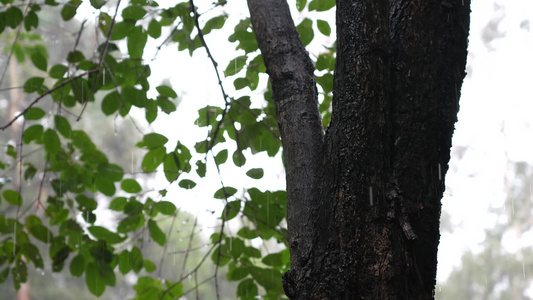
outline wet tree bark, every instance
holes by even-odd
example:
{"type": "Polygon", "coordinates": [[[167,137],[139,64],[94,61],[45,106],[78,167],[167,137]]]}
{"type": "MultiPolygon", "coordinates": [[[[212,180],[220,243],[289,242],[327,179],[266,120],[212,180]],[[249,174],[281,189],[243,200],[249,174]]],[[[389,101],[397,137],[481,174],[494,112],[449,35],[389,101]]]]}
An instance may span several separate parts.
{"type": "Polygon", "coordinates": [[[434,297],[441,202],[450,153],[451,141],[459,105],[460,88],[464,77],[470,6],[470,0],[419,1],[411,0],[337,0],[337,56],[335,72],[332,120],[326,132],[322,132],[312,64],[299,38],[285,0],[248,0],[252,24],[271,81],[284,150],[287,181],[289,242],[291,254],[291,270],[284,275],[284,290],[291,299],[430,299],[434,297]]]}

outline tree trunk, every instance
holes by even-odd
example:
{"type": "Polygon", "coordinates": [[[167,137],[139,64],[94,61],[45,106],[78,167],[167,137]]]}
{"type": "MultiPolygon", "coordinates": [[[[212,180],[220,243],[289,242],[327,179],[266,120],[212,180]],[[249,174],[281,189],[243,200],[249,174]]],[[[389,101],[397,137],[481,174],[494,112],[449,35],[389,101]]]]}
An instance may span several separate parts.
{"type": "Polygon", "coordinates": [[[395,0],[337,0],[337,48],[332,119],[326,134],[322,131],[312,64],[299,38],[285,0],[248,0],[252,24],[271,81],[284,150],[287,181],[289,242],[291,254],[291,270],[284,275],[284,290],[291,299],[431,299],[434,295],[441,200],[444,189],[444,176],[447,171],[452,137],[465,65],[470,6],[470,0],[417,1],[395,0]]]}

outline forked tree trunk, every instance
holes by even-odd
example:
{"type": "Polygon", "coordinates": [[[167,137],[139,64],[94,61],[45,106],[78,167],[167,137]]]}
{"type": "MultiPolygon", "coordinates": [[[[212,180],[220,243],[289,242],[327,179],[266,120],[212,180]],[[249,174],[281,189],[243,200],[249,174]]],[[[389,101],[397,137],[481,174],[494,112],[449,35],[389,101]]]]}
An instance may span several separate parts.
{"type": "Polygon", "coordinates": [[[323,132],[317,104],[317,95],[312,63],[300,40],[290,15],[286,0],[248,0],[252,24],[271,81],[284,149],[288,199],[288,226],[292,269],[284,275],[284,288],[290,299],[430,299],[434,297],[441,202],[448,163],[461,86],[464,76],[470,7],[470,0],[417,1],[413,0],[337,0],[337,47],[332,118],[327,132],[323,132]]]}

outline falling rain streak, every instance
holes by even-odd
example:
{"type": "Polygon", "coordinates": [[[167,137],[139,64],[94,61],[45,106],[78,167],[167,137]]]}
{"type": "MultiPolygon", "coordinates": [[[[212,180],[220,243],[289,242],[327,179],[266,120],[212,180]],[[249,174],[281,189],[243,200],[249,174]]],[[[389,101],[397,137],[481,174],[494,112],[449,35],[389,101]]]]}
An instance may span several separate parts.
{"type": "Polygon", "coordinates": [[[369,194],[370,206],[373,206],[374,202],[373,201],[373,191],[372,186],[369,186],[369,194]]]}
{"type": "Polygon", "coordinates": [[[438,163],[438,175],[439,181],[442,181],[442,176],[441,165],[442,164],[438,163]]]}

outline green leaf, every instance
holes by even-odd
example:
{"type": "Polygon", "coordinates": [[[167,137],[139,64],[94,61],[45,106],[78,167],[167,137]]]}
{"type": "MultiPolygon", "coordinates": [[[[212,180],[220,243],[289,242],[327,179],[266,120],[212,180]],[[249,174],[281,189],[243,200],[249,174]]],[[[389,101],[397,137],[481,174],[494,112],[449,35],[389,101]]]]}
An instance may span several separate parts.
{"type": "Polygon", "coordinates": [[[14,283],[15,281],[16,289],[19,289],[20,285],[20,283],[26,282],[27,280],[27,267],[26,263],[22,260],[17,260],[15,265],[12,270],[13,278],[14,283]]]}
{"type": "Polygon", "coordinates": [[[151,238],[162,247],[165,244],[166,240],[166,236],[154,220],[148,220],[148,224],[150,235],[151,238]]]}
{"type": "Polygon", "coordinates": [[[120,273],[124,275],[128,273],[132,268],[130,257],[131,255],[129,251],[127,250],[123,250],[118,256],[118,261],[119,269],[120,273]]]}
{"type": "Polygon", "coordinates": [[[95,176],[95,185],[98,190],[102,193],[107,196],[112,196],[115,194],[116,190],[114,182],[109,180],[110,179],[100,176],[95,176]]]}
{"type": "Polygon", "coordinates": [[[314,36],[314,31],[312,27],[312,20],[305,18],[297,27],[297,29],[300,35],[301,40],[304,46],[306,46],[313,40],[314,36]]]}
{"type": "Polygon", "coordinates": [[[126,192],[128,193],[135,194],[141,192],[142,189],[140,185],[136,180],[132,179],[124,179],[121,184],[121,189],[126,192]]]}
{"type": "Polygon", "coordinates": [[[23,165],[27,165],[27,167],[24,173],[24,179],[27,181],[31,180],[35,175],[37,171],[37,169],[30,163],[26,163],[23,165]]]}
{"type": "Polygon", "coordinates": [[[227,264],[231,259],[228,255],[229,254],[224,253],[221,248],[222,246],[219,245],[213,252],[211,256],[212,261],[219,266],[223,266],[227,264]]]}
{"type": "MultiPolygon", "coordinates": [[[[121,40],[123,39],[130,34],[135,27],[135,22],[126,20],[125,21],[114,24],[116,25],[113,27],[113,31],[110,38],[112,40],[121,40]]],[[[111,22],[111,18],[109,18],[109,22],[111,22]]],[[[107,34],[107,31],[105,31],[105,34],[107,34]]]]}
{"type": "Polygon", "coordinates": [[[243,238],[248,239],[253,239],[257,237],[258,237],[257,230],[253,230],[247,227],[243,227],[238,231],[237,235],[243,238]]]}
{"type": "Polygon", "coordinates": [[[98,166],[98,176],[99,176],[113,182],[121,181],[124,175],[124,170],[119,166],[115,164],[111,164],[105,163],[98,166]]]}
{"type": "Polygon", "coordinates": [[[320,71],[327,69],[331,71],[334,71],[335,59],[330,53],[323,53],[318,56],[316,63],[316,69],[320,71]]]}
{"type": "Polygon", "coordinates": [[[127,199],[124,197],[117,197],[113,199],[109,205],[109,209],[117,211],[123,211],[127,203],[127,199]]]}
{"type": "Polygon", "coordinates": [[[216,164],[220,165],[226,162],[228,157],[228,151],[227,149],[223,149],[225,150],[221,150],[215,157],[215,160],[216,164]]]}
{"type": "Polygon", "coordinates": [[[197,184],[193,181],[188,179],[184,179],[180,181],[178,185],[182,188],[187,189],[191,189],[195,187],[196,185],[197,184]]]}
{"type": "Polygon", "coordinates": [[[236,189],[232,187],[223,187],[225,188],[221,188],[215,192],[214,197],[214,198],[219,199],[226,199],[229,197],[233,195],[237,192],[237,189],[236,189]]]}
{"type": "Polygon", "coordinates": [[[60,64],[56,64],[50,68],[49,73],[50,77],[57,79],[63,78],[64,74],[68,71],[68,67],[60,64]]]}
{"type": "Polygon", "coordinates": [[[280,253],[273,253],[266,256],[262,259],[262,262],[266,265],[275,267],[279,267],[283,266],[282,258],[282,254],[280,253]]]}
{"type": "Polygon", "coordinates": [[[43,225],[38,224],[38,225],[27,226],[29,232],[32,236],[41,241],[45,243],[48,243],[53,237],[52,233],[43,225]]]}
{"type": "Polygon", "coordinates": [[[55,131],[51,129],[47,129],[44,133],[43,138],[45,149],[48,154],[53,155],[57,154],[60,150],[61,149],[61,145],[59,137],[55,131]]]}
{"type": "Polygon", "coordinates": [[[45,56],[41,53],[36,51],[37,52],[32,53],[31,57],[30,57],[33,64],[39,69],[46,72],[47,68],[47,60],[45,56]]]}
{"type": "Polygon", "coordinates": [[[147,97],[146,99],[146,94],[144,91],[137,89],[132,86],[125,86],[122,90],[122,96],[125,101],[128,101],[133,105],[137,107],[145,107],[146,105],[147,97]]]}
{"type": "Polygon", "coordinates": [[[145,148],[151,149],[155,149],[163,146],[168,142],[168,138],[160,134],[156,133],[151,133],[144,135],[142,143],[147,147],[145,148]]]}
{"type": "Polygon", "coordinates": [[[150,273],[155,271],[156,270],[156,266],[151,260],[145,259],[143,261],[143,266],[146,272],[150,273]]]}
{"type": "Polygon", "coordinates": [[[73,258],[70,264],[70,272],[73,276],[78,277],[80,277],[83,273],[85,271],[86,265],[85,259],[83,255],[79,254],[73,258]]]}
{"type": "Polygon", "coordinates": [[[296,4],[297,10],[301,12],[305,7],[307,3],[307,0],[296,0],[296,4]]]}
{"type": "Polygon", "coordinates": [[[249,273],[247,269],[246,268],[238,267],[239,268],[232,269],[226,274],[228,281],[238,281],[246,277],[249,273]]]}
{"type": "Polygon", "coordinates": [[[63,19],[63,20],[67,21],[71,19],[75,16],[77,12],[77,8],[79,7],[82,2],[82,0],[72,0],[70,1],[64,5],[61,11],[61,15],[63,19]]]}
{"type": "Polygon", "coordinates": [[[163,97],[158,97],[156,100],[157,105],[161,108],[161,110],[167,114],[169,114],[172,112],[176,111],[176,105],[171,101],[163,97]]]}
{"type": "Polygon", "coordinates": [[[163,164],[164,175],[169,183],[173,182],[180,176],[179,159],[176,153],[174,152],[173,152],[166,154],[163,164]]]}
{"type": "Polygon", "coordinates": [[[246,163],[246,159],[242,152],[237,150],[237,151],[234,152],[232,158],[234,163],[237,167],[241,167],[242,166],[246,163]]]}
{"type": "Polygon", "coordinates": [[[123,237],[117,234],[112,232],[105,228],[100,226],[92,226],[88,228],[88,230],[94,237],[98,239],[103,240],[110,244],[114,244],[122,242],[127,238],[125,236],[123,237]]]}
{"type": "Polygon", "coordinates": [[[67,138],[71,138],[72,133],[72,129],[68,121],[65,117],[59,115],[55,115],[54,118],[55,125],[60,134],[67,138]]]}
{"type": "Polygon", "coordinates": [[[29,243],[25,243],[23,247],[23,251],[25,254],[27,260],[33,262],[35,267],[37,268],[44,269],[44,263],[38,248],[33,244],[29,243]]]}
{"type": "Polygon", "coordinates": [[[309,5],[308,9],[311,11],[315,10],[320,12],[321,11],[325,11],[329,10],[335,6],[335,0],[312,0],[309,5]]]}
{"type": "Polygon", "coordinates": [[[237,216],[240,211],[241,207],[241,201],[239,200],[234,200],[236,201],[231,201],[227,203],[222,213],[221,218],[222,219],[227,221],[232,219],[236,216],[237,216]]]}
{"type": "Polygon", "coordinates": [[[161,86],[156,87],[156,89],[159,93],[161,96],[171,98],[177,98],[177,95],[175,91],[169,86],[163,85],[159,85],[161,86]]]}
{"type": "Polygon", "coordinates": [[[239,56],[231,60],[226,68],[224,72],[226,77],[231,76],[236,74],[243,69],[243,68],[246,64],[247,58],[246,54],[242,56],[239,56]]]}
{"type": "Polygon", "coordinates": [[[124,20],[132,20],[134,21],[142,19],[145,15],[146,13],[145,9],[140,6],[136,5],[132,5],[123,9],[122,14],[122,16],[124,20]]]}
{"type": "Polygon", "coordinates": [[[147,33],[143,30],[141,26],[136,26],[128,35],[127,44],[128,52],[131,58],[142,58],[142,57],[147,40],[147,33]]]}
{"type": "Polygon", "coordinates": [[[18,206],[22,205],[23,201],[21,196],[17,191],[11,190],[4,190],[2,194],[4,199],[9,203],[12,205],[18,206]]]}
{"type": "Polygon", "coordinates": [[[114,113],[120,108],[121,102],[120,94],[116,91],[114,91],[109,93],[103,98],[101,106],[101,109],[104,114],[108,116],[114,113]]]}
{"type": "Polygon", "coordinates": [[[316,81],[322,88],[326,94],[332,92],[333,88],[333,76],[331,73],[327,73],[322,76],[318,76],[316,77],[316,81]]]}
{"type": "Polygon", "coordinates": [[[255,280],[269,292],[273,292],[279,294],[283,293],[281,273],[280,271],[272,269],[264,269],[256,267],[249,267],[250,273],[255,280]]]}
{"type": "Polygon", "coordinates": [[[264,172],[262,168],[253,168],[246,172],[246,175],[254,179],[261,179],[263,177],[264,173],[264,172]]]}
{"type": "Polygon", "coordinates": [[[161,147],[159,148],[153,149],[146,153],[141,164],[141,167],[144,172],[153,172],[163,161],[166,156],[166,151],[165,147],[161,147]]]}
{"type": "Polygon", "coordinates": [[[25,113],[24,117],[25,115],[26,120],[38,120],[42,118],[46,114],[45,111],[40,108],[36,107],[32,107],[28,109],[29,110],[25,113]]]}
{"type": "Polygon", "coordinates": [[[14,6],[10,6],[7,10],[5,10],[4,16],[5,16],[3,21],[5,22],[5,25],[10,27],[13,29],[17,28],[22,21],[24,17],[22,12],[18,7],[14,6]]]}
{"type": "Polygon", "coordinates": [[[202,30],[203,34],[205,35],[209,34],[212,30],[217,29],[221,29],[223,26],[227,18],[227,16],[226,15],[222,15],[213,18],[207,21],[202,30]]]}
{"type": "Polygon", "coordinates": [[[147,99],[145,109],[145,117],[148,123],[150,124],[157,119],[158,111],[157,105],[156,101],[155,101],[151,99],[147,99]]]}
{"type": "Polygon", "coordinates": [[[139,273],[143,266],[143,257],[141,252],[137,246],[134,246],[131,251],[130,259],[131,263],[132,269],[135,273],[139,273]]]}
{"type": "Polygon", "coordinates": [[[30,143],[31,141],[36,140],[36,141],[40,140],[43,134],[43,130],[44,130],[42,125],[37,124],[31,126],[27,128],[24,132],[23,142],[26,144],[30,143]]]}
{"type": "Polygon", "coordinates": [[[8,145],[5,153],[15,159],[17,158],[17,151],[16,153],[15,149],[13,145],[8,145]]]}
{"type": "Polygon", "coordinates": [[[206,170],[206,163],[199,160],[196,163],[197,167],[196,171],[199,176],[203,178],[204,176],[205,178],[206,170]]]}
{"type": "Polygon", "coordinates": [[[106,284],[104,280],[100,275],[98,270],[98,266],[93,262],[91,262],[87,264],[85,272],[86,273],[85,277],[86,283],[88,288],[91,293],[97,296],[101,296],[105,290],[106,286],[106,284]]]}
{"type": "Polygon", "coordinates": [[[157,20],[153,19],[152,19],[149,24],[147,29],[148,33],[152,38],[156,39],[160,37],[161,35],[161,25],[157,20]]]}
{"type": "Polygon", "coordinates": [[[76,63],[81,61],[85,59],[85,58],[82,52],[78,50],[73,50],[75,51],[70,51],[67,56],[67,62],[72,63],[76,63]]]}
{"type": "Polygon", "coordinates": [[[174,215],[175,212],[177,208],[176,207],[172,202],[166,201],[160,201],[156,203],[155,202],[153,209],[156,211],[161,213],[165,215],[174,215]]]}
{"type": "Polygon", "coordinates": [[[331,28],[328,22],[323,20],[319,20],[321,19],[317,20],[317,26],[319,30],[322,34],[326,36],[330,36],[331,32],[331,28]]]}
{"type": "Polygon", "coordinates": [[[39,25],[39,18],[35,12],[36,11],[30,10],[26,15],[26,16],[24,19],[24,27],[26,30],[27,31],[31,31],[32,28],[37,28],[39,25]]]}
{"type": "Polygon", "coordinates": [[[104,0],[90,0],[90,1],[91,7],[92,5],[95,9],[99,9],[107,2],[104,0]]]}
{"type": "Polygon", "coordinates": [[[253,279],[246,279],[242,281],[241,281],[237,287],[237,296],[242,298],[243,299],[255,299],[255,298],[258,294],[258,289],[253,279]]]}
{"type": "Polygon", "coordinates": [[[86,209],[91,211],[96,209],[98,204],[97,203],[95,199],[90,198],[83,194],[80,194],[76,196],[76,201],[80,206],[82,209],[86,209]]]}
{"type": "Polygon", "coordinates": [[[173,299],[180,299],[183,295],[183,287],[182,283],[177,283],[177,284],[166,280],[165,283],[168,289],[168,293],[172,298],[173,299]]]}
{"type": "Polygon", "coordinates": [[[26,81],[24,85],[24,92],[27,93],[37,92],[46,90],[46,86],[43,86],[44,80],[44,78],[38,77],[32,77],[27,80],[26,81]]]}

